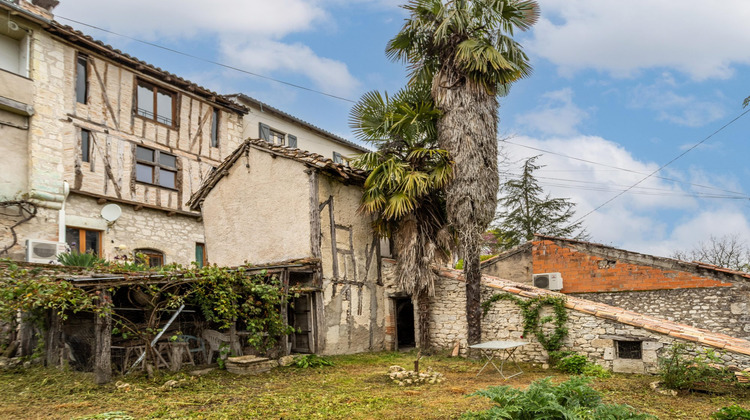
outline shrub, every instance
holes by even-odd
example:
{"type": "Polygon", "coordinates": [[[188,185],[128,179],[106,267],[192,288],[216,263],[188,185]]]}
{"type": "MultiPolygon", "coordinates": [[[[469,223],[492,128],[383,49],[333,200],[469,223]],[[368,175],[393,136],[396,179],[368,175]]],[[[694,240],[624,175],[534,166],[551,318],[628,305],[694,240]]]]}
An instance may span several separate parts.
{"type": "Polygon", "coordinates": [[[579,375],[582,374],[585,367],[591,363],[588,360],[584,355],[577,354],[573,354],[563,358],[556,363],[556,368],[562,372],[567,373],[579,375]]]}
{"type": "Polygon", "coordinates": [[[594,363],[589,363],[583,368],[582,375],[590,377],[601,378],[608,378],[611,376],[611,372],[599,365],[594,363]]]}
{"type": "Polygon", "coordinates": [[[303,356],[294,361],[293,366],[300,368],[315,368],[325,366],[332,366],[335,364],[328,359],[318,356],[314,354],[310,354],[303,356]]]}
{"type": "Polygon", "coordinates": [[[106,261],[99,258],[91,252],[81,253],[75,251],[68,253],[63,253],[57,256],[57,261],[66,266],[89,267],[93,267],[99,265],[106,265],[106,261]]]}
{"type": "Polygon", "coordinates": [[[687,353],[694,348],[684,343],[676,343],[668,349],[666,357],[659,359],[659,375],[664,386],[671,389],[682,390],[688,390],[695,389],[713,392],[721,391],[738,384],[733,373],[722,366],[723,360],[712,350],[704,350],[696,356],[691,356],[687,353]]]}
{"type": "Polygon", "coordinates": [[[588,385],[589,379],[584,377],[575,377],[557,386],[552,385],[550,377],[534,382],[524,391],[508,386],[492,387],[472,394],[486,397],[493,401],[496,405],[486,411],[465,413],[462,418],[467,419],[507,419],[511,420],[556,419],[584,420],[615,419],[621,420],[636,419],[654,419],[649,415],[636,413],[631,407],[624,405],[608,405],[602,403],[600,394],[588,385]]]}
{"type": "Polygon", "coordinates": [[[745,409],[737,405],[730,406],[724,407],[712,415],[712,418],[719,420],[739,420],[750,419],[750,410],[745,409]]]}

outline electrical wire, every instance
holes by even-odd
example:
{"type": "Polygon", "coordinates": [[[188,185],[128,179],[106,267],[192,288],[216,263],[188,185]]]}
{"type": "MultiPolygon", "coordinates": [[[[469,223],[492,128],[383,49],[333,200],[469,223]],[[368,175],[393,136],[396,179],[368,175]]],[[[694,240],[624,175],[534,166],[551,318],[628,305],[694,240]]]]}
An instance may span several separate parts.
{"type": "Polygon", "coordinates": [[[263,75],[222,63],[177,50],[154,43],[138,39],[133,37],[108,30],[100,27],[62,16],[56,14],[56,18],[61,19],[104,32],[167,51],[194,59],[236,71],[242,73],[271,81],[299,89],[322,95],[351,103],[356,103],[356,101],[346,98],[282,80],[263,75]]]}
{"type": "Polygon", "coordinates": [[[736,117],[722,126],[718,129],[699,142],[692,146],[640,180],[626,189],[622,191],[576,220],[570,225],[573,226],[613,201],[631,190],[657,173],[684,156],[735,122],[747,114],[750,110],[750,108],[740,114],[736,117]]]}

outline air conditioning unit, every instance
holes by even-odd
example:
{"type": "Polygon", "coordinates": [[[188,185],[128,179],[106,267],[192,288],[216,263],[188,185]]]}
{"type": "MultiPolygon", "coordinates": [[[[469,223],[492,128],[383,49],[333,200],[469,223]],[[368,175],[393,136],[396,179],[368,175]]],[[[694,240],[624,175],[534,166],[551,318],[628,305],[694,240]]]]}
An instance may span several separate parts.
{"type": "Polygon", "coordinates": [[[67,244],[63,242],[56,242],[32,239],[26,239],[26,262],[48,264],[53,263],[57,261],[57,256],[62,253],[67,252],[67,244]]]}
{"type": "Polygon", "coordinates": [[[561,290],[563,287],[563,281],[561,273],[543,273],[539,274],[533,274],[533,283],[534,287],[535,287],[557,291],[561,290]]]}

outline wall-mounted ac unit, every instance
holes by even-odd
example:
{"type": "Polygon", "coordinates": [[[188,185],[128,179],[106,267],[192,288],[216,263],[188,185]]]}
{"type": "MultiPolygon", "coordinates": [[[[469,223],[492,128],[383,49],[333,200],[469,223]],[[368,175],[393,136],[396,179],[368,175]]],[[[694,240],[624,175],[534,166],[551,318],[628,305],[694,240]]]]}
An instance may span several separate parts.
{"type": "Polygon", "coordinates": [[[63,242],[56,242],[32,239],[26,239],[26,260],[27,262],[48,264],[56,262],[58,255],[67,251],[67,244],[63,242]]]}
{"type": "Polygon", "coordinates": [[[561,273],[543,273],[539,274],[533,274],[533,284],[535,287],[557,291],[561,290],[563,287],[563,281],[561,273]]]}

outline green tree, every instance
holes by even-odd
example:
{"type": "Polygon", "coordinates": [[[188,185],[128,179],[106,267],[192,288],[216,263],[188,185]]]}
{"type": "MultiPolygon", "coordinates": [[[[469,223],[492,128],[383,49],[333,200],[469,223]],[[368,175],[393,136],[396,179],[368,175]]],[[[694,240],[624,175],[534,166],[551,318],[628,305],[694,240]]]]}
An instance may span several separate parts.
{"type": "Polygon", "coordinates": [[[675,251],[670,257],[684,261],[697,261],[735,270],[740,271],[750,272],[750,246],[737,234],[730,234],[719,237],[711,235],[707,241],[701,241],[691,249],[686,251],[675,251]]]}
{"type": "Polygon", "coordinates": [[[581,221],[571,224],[571,220],[575,215],[575,204],[566,198],[553,198],[545,192],[534,175],[535,171],[543,167],[535,163],[539,155],[526,160],[523,165],[522,172],[518,178],[509,179],[501,187],[500,211],[496,220],[499,224],[493,230],[502,249],[510,249],[520,244],[533,239],[535,233],[552,236],[584,240],[588,238],[581,221]]]}
{"type": "Polygon", "coordinates": [[[353,162],[355,166],[371,171],[365,183],[365,188],[361,203],[361,210],[374,216],[374,229],[382,237],[390,237],[394,242],[397,258],[397,280],[403,290],[417,298],[420,330],[420,345],[424,348],[429,347],[429,297],[434,295],[434,283],[436,276],[432,268],[432,264],[447,261],[452,242],[447,225],[443,189],[451,177],[451,167],[447,152],[437,148],[435,124],[440,113],[435,109],[428,87],[408,87],[392,97],[375,92],[366,93],[353,108],[350,115],[350,124],[358,138],[375,145],[378,151],[361,155],[353,162]]]}
{"type": "Polygon", "coordinates": [[[387,45],[386,53],[392,59],[408,63],[411,71],[411,83],[428,84],[437,108],[443,113],[437,122],[438,146],[448,151],[453,162],[453,179],[446,189],[447,212],[449,221],[457,233],[460,252],[465,261],[468,335],[469,343],[478,343],[481,338],[480,284],[481,278],[479,259],[482,234],[493,219],[499,182],[497,167],[497,114],[498,106],[497,95],[506,91],[510,83],[530,74],[531,70],[528,58],[518,43],[511,38],[515,29],[525,30],[530,28],[538,18],[537,1],[505,0],[411,0],[403,7],[410,13],[403,27],[387,45]]]}

